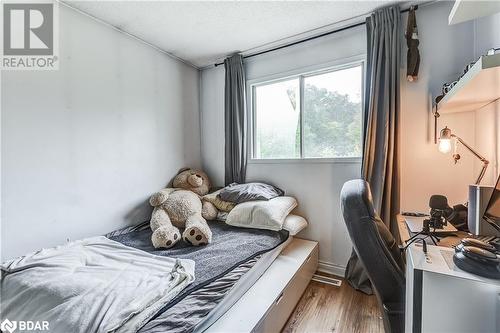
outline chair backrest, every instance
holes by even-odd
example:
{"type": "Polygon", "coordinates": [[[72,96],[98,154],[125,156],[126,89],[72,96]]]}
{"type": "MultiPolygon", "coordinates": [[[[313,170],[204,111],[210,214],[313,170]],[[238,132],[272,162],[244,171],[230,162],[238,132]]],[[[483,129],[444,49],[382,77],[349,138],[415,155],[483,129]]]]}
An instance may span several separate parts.
{"type": "Polygon", "coordinates": [[[378,297],[383,304],[390,303],[396,303],[404,301],[404,287],[405,283],[404,270],[404,263],[397,244],[387,227],[374,210],[370,188],[368,183],[361,179],[345,182],[341,194],[341,203],[344,219],[354,248],[370,279],[378,297]]]}

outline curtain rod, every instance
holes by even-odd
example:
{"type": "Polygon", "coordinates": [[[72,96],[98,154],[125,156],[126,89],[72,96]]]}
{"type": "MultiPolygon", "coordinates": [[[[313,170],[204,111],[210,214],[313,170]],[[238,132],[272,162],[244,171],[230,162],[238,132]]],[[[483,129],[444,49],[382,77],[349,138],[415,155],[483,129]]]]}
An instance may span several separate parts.
{"type": "MultiPolygon", "coordinates": [[[[364,22],[359,22],[327,32],[300,40],[279,46],[266,50],[265,50],[244,56],[242,57],[245,59],[275,51],[292,46],[306,42],[329,35],[347,30],[367,24],[364,22]]],[[[418,10],[418,5],[415,5],[400,11],[400,13],[404,13],[409,11],[412,7],[416,10],[418,10]]],[[[219,63],[215,63],[214,66],[216,67],[224,64],[224,61],[219,63]]]]}

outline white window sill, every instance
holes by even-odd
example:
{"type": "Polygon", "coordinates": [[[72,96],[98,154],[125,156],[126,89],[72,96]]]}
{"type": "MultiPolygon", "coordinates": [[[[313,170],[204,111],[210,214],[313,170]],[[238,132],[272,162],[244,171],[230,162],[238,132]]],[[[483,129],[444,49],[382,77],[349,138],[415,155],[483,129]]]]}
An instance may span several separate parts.
{"type": "Polygon", "coordinates": [[[314,158],[292,159],[249,159],[247,164],[361,164],[362,160],[361,157],[347,157],[343,158],[314,158]]]}

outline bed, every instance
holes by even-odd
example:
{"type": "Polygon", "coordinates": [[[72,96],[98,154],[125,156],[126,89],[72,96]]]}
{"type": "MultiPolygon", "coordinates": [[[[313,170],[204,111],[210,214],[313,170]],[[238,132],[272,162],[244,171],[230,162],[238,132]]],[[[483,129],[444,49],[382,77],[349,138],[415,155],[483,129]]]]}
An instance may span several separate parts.
{"type": "MultiPolygon", "coordinates": [[[[213,243],[204,247],[192,247],[179,243],[173,248],[166,250],[152,248],[150,240],[151,231],[148,222],[115,231],[105,235],[109,239],[129,247],[157,255],[174,258],[195,260],[195,280],[164,306],[137,331],[140,332],[170,332],[273,331],[282,327],[309,281],[317,266],[317,243],[294,238],[286,230],[276,231],[238,228],[215,221],[211,225],[213,236],[213,243]],[[252,307],[251,316],[248,310],[252,307]]],[[[58,331],[54,326],[53,331],[58,331]]]]}

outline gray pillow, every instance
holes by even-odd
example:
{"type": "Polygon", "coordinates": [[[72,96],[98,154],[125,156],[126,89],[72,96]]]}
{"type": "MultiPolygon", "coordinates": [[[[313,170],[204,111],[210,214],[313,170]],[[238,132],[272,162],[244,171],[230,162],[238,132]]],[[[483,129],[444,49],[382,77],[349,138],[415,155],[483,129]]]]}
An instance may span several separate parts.
{"type": "Polygon", "coordinates": [[[219,196],[222,200],[232,202],[237,204],[250,201],[261,200],[269,200],[284,195],[284,191],[274,186],[268,184],[262,183],[254,183],[238,184],[234,183],[224,188],[220,191],[219,196]]]}

